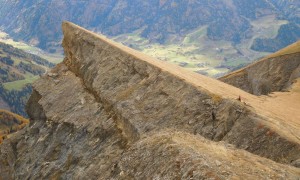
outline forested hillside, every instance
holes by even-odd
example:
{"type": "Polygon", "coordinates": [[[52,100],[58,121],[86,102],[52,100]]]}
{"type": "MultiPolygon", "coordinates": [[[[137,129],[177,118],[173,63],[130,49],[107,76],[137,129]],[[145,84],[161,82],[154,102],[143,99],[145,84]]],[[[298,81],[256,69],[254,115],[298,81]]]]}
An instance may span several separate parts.
{"type": "Polygon", "coordinates": [[[32,89],[30,84],[35,80],[39,78],[39,76],[46,72],[47,68],[53,67],[55,65],[46,60],[35,55],[30,54],[25,52],[10,45],[0,43],[0,66],[1,64],[0,73],[0,109],[5,109],[10,110],[15,113],[22,115],[26,117],[27,116],[24,110],[24,106],[28,99],[31,93],[32,89]]]}
{"type": "Polygon", "coordinates": [[[44,49],[59,46],[61,37],[60,25],[63,20],[68,20],[111,36],[129,33],[142,29],[141,36],[150,40],[162,43],[165,43],[174,39],[180,39],[192,31],[203,26],[207,26],[207,35],[210,40],[225,40],[237,44],[244,40],[258,35],[254,31],[252,22],[265,16],[274,15],[278,19],[287,20],[287,23],[291,22],[299,24],[299,1],[290,1],[286,0],[276,1],[263,0],[259,1],[239,0],[217,0],[213,1],[207,0],[157,0],[149,1],[127,0],[123,1],[119,0],[106,1],[102,0],[78,1],[66,0],[67,1],[49,0],[41,0],[37,2],[33,0],[22,1],[18,0],[0,0],[0,18],[1,16],[0,26],[14,37],[33,43],[44,49]]]}
{"type": "Polygon", "coordinates": [[[5,110],[1,109],[0,110],[0,145],[4,139],[11,133],[15,132],[21,129],[26,126],[29,122],[29,120],[24,118],[23,117],[5,110]]]}

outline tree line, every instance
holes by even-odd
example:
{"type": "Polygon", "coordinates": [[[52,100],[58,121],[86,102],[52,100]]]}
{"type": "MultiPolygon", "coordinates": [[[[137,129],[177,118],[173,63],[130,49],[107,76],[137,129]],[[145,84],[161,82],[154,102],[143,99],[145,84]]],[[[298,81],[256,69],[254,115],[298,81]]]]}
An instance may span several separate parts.
{"type": "Polygon", "coordinates": [[[32,90],[32,86],[29,84],[24,87],[20,90],[10,90],[10,91],[5,89],[1,83],[0,85],[0,96],[10,107],[12,112],[23,116],[24,117],[28,117],[27,113],[25,111],[25,106],[31,94],[32,90]]]}

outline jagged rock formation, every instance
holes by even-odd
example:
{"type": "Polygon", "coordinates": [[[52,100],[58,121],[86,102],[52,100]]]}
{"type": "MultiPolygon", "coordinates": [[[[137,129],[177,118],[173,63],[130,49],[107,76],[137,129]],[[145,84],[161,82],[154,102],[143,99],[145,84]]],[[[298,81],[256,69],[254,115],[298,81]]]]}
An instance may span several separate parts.
{"type": "Polygon", "coordinates": [[[300,175],[300,169],[287,165],[291,163],[296,166],[300,158],[299,122],[299,113],[295,113],[290,122],[282,125],[290,111],[294,111],[298,106],[292,107],[284,112],[277,111],[276,107],[264,105],[270,102],[223,83],[156,60],[67,22],[63,23],[65,60],[33,85],[34,91],[27,105],[27,110],[31,120],[31,125],[3,143],[0,149],[0,173],[3,179],[81,179],[87,178],[94,179],[190,179],[232,179],[236,178],[247,179],[297,179],[300,175]],[[235,99],[240,95],[247,98],[246,104],[235,99]]]}
{"type": "Polygon", "coordinates": [[[227,83],[242,89],[250,93],[257,95],[268,94],[272,92],[279,91],[283,91],[288,89],[293,83],[296,79],[300,77],[300,41],[299,41],[259,61],[244,68],[229,74],[225,76],[220,78],[220,80],[227,83]]]}

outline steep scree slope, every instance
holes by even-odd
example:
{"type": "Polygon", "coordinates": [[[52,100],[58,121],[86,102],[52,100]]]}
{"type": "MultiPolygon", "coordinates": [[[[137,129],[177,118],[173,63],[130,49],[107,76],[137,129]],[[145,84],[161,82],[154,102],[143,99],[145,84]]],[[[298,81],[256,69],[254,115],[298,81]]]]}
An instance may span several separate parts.
{"type": "Polygon", "coordinates": [[[58,65],[49,73],[33,84],[34,91],[27,105],[27,109],[32,125],[3,143],[0,149],[0,173],[3,179],[43,179],[47,178],[80,179],[88,177],[92,179],[148,179],[161,178],[168,179],[181,178],[185,179],[190,178],[201,179],[205,178],[224,179],[240,178],[247,179],[263,179],[267,178],[284,179],[297,179],[300,175],[300,170],[284,163],[291,163],[297,167],[300,156],[299,134],[291,133],[292,124],[281,129],[277,127],[284,118],[282,114],[273,115],[272,110],[264,109],[260,110],[259,106],[263,105],[264,100],[221,82],[183,70],[181,68],[158,61],[79,27],[66,21],[63,25],[64,37],[63,44],[66,56],[64,62],[58,65]],[[249,99],[248,105],[235,100],[239,93],[249,99]],[[209,140],[220,141],[224,142],[214,142],[209,140]]]}

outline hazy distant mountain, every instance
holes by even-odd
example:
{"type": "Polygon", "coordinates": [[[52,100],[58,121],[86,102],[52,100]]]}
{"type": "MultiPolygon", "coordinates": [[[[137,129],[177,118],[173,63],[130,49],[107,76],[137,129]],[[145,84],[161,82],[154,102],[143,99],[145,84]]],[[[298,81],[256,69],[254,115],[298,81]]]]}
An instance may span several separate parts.
{"type": "Polygon", "coordinates": [[[258,51],[275,51],[300,38],[299,23],[300,16],[299,7],[299,1],[283,0],[262,0],[258,1],[248,0],[156,0],[149,1],[129,0],[98,0],[80,1],[66,0],[62,1],[58,0],[0,0],[0,25],[2,29],[17,39],[21,39],[36,45],[44,49],[50,50],[54,47],[60,47],[61,33],[60,27],[63,20],[69,20],[82,26],[107,35],[114,36],[126,33],[130,33],[138,29],[142,29],[141,36],[146,38],[153,42],[163,43],[180,41],[186,35],[190,32],[200,27],[207,26],[207,37],[211,40],[224,40],[232,42],[234,44],[238,44],[245,39],[255,39],[251,49],[258,51]],[[286,24],[293,23],[294,31],[289,32],[281,29],[289,39],[282,38],[282,34],[274,39],[266,38],[262,38],[264,34],[257,37],[257,32],[253,31],[253,21],[268,15],[274,15],[277,19],[286,20],[286,24]],[[289,37],[289,33],[294,34],[289,37]]]}

